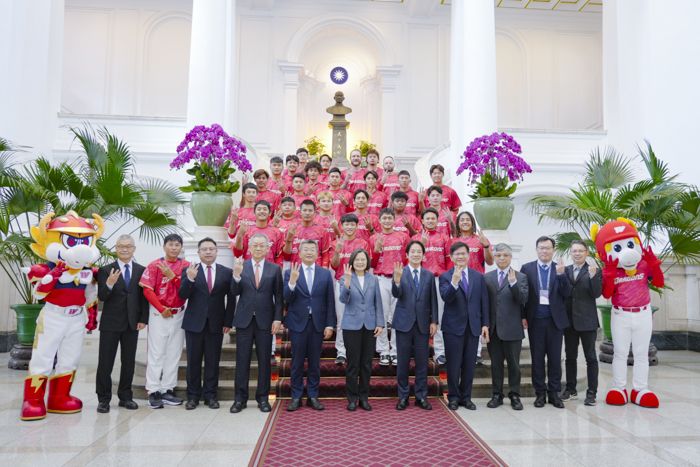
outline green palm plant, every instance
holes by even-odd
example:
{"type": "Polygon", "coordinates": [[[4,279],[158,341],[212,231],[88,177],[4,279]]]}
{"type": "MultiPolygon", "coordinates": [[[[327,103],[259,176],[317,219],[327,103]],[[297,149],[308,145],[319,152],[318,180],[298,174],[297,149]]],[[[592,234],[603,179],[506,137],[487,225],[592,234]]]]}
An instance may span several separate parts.
{"type": "Polygon", "coordinates": [[[104,218],[108,233],[99,240],[98,245],[102,253],[101,265],[114,257],[114,241],[121,233],[136,234],[147,242],[157,242],[165,235],[178,230],[177,209],[185,201],[178,188],[169,182],[151,177],[139,176],[135,171],[133,158],[127,145],[105,128],[95,130],[87,125],[80,128],[70,128],[82,151],[76,161],[53,164],[41,157],[19,168],[12,163],[15,152],[6,141],[0,139],[0,263],[25,303],[32,303],[31,289],[21,269],[39,260],[29,249],[30,240],[29,231],[46,212],[62,213],[73,210],[82,216],[91,217],[92,213],[98,213],[104,218]]]}
{"type": "Polygon", "coordinates": [[[700,195],[697,187],[677,181],[677,175],[672,175],[667,164],[657,157],[648,141],[644,148],[638,148],[638,155],[644,165],[645,173],[640,177],[634,177],[633,159],[626,157],[610,147],[602,151],[598,148],[593,151],[586,165],[584,181],[566,195],[560,196],[542,195],[533,197],[530,201],[531,212],[538,216],[539,223],[545,220],[553,221],[567,229],[555,235],[559,254],[567,253],[572,239],[582,239],[588,243],[592,253],[596,252],[588,230],[593,223],[603,224],[618,217],[623,217],[633,220],[636,224],[645,247],[652,244],[661,260],[666,260],[667,270],[677,264],[694,264],[700,262],[700,195]]]}

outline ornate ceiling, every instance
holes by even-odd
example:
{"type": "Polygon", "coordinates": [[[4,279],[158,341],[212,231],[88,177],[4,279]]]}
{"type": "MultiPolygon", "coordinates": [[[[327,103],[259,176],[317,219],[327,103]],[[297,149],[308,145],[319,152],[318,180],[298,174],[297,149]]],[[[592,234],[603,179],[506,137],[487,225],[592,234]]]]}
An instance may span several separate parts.
{"type": "MultiPolygon", "coordinates": [[[[598,13],[602,12],[603,0],[494,0],[496,7],[505,8],[540,10],[570,11],[575,12],[598,13]]],[[[376,2],[391,3],[407,3],[406,0],[371,0],[376,2]]],[[[452,0],[437,0],[442,5],[450,5],[452,0]]],[[[427,1],[425,0],[408,0],[411,1],[427,1]]]]}

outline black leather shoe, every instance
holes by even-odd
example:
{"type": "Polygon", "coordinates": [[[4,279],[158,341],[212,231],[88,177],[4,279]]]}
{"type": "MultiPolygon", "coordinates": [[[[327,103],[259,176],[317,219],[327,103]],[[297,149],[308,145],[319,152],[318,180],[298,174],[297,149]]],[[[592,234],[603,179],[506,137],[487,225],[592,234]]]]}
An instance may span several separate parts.
{"type": "Polygon", "coordinates": [[[523,406],[518,396],[512,395],[514,396],[510,396],[511,405],[514,410],[523,410],[523,406]]]}
{"type": "Polygon", "coordinates": [[[396,410],[405,410],[407,407],[409,403],[408,399],[406,398],[402,398],[401,400],[400,398],[396,405],[396,410]]]}
{"type": "Polygon", "coordinates": [[[258,407],[262,413],[263,412],[266,413],[271,411],[271,406],[267,400],[263,400],[258,403],[258,407]]]}
{"type": "Polygon", "coordinates": [[[347,407],[346,407],[348,411],[356,411],[357,407],[357,401],[349,401],[347,407]]]}
{"type": "Polygon", "coordinates": [[[415,401],[415,405],[425,410],[432,410],[432,406],[428,400],[426,399],[418,399],[415,401]]]}
{"type": "Polygon", "coordinates": [[[461,404],[462,405],[469,410],[476,410],[476,405],[470,400],[472,399],[467,399],[466,401],[461,404]]]}
{"type": "Polygon", "coordinates": [[[359,405],[363,410],[367,411],[371,411],[372,409],[371,405],[369,404],[368,400],[364,399],[362,399],[359,401],[359,405]]]}
{"type": "Polygon", "coordinates": [[[234,401],[234,402],[230,409],[230,413],[238,413],[242,411],[242,410],[246,408],[247,404],[246,402],[234,401]]]}
{"type": "Polygon", "coordinates": [[[555,407],[561,409],[565,408],[563,401],[557,396],[550,396],[549,399],[549,403],[555,407]]]}
{"type": "Polygon", "coordinates": [[[131,400],[125,400],[118,403],[119,407],[122,407],[128,410],[136,410],[138,409],[138,405],[135,401],[131,400]]]}
{"type": "Polygon", "coordinates": [[[110,403],[108,402],[99,402],[97,408],[97,412],[100,413],[109,413],[110,411],[110,403]]]}
{"type": "Polygon", "coordinates": [[[307,401],[307,406],[311,407],[315,410],[321,411],[325,408],[318,398],[308,398],[307,401]]]}
{"type": "Polygon", "coordinates": [[[299,409],[301,405],[301,403],[300,399],[296,398],[291,400],[286,409],[286,410],[291,412],[295,411],[299,409]]]}
{"type": "Polygon", "coordinates": [[[453,400],[453,401],[448,402],[448,409],[449,409],[453,411],[457,411],[459,407],[459,403],[458,402],[453,400]]]}
{"type": "Polygon", "coordinates": [[[205,401],[205,405],[208,405],[210,409],[218,409],[220,408],[220,404],[217,399],[211,399],[205,401]]]}
{"type": "Polygon", "coordinates": [[[545,406],[546,400],[545,395],[537,395],[535,400],[534,402],[534,406],[537,408],[541,408],[545,406]]]}
{"type": "Polygon", "coordinates": [[[185,407],[186,410],[191,410],[195,409],[198,405],[198,403],[196,400],[190,399],[186,402],[185,407]]]}
{"type": "Polygon", "coordinates": [[[499,395],[493,395],[491,399],[487,404],[488,409],[489,408],[496,408],[499,406],[503,405],[503,396],[499,395]]]}

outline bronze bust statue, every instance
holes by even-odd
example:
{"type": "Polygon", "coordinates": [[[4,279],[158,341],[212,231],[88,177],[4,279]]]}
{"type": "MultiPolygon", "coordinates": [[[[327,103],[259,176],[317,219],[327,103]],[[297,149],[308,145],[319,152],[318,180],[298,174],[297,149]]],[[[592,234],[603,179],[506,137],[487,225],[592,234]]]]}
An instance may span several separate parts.
{"type": "Polygon", "coordinates": [[[326,109],[326,112],[333,115],[333,119],[329,122],[331,125],[341,123],[347,123],[345,116],[353,111],[349,107],[342,105],[345,98],[342,91],[337,91],[334,96],[335,103],[336,104],[326,109]]]}

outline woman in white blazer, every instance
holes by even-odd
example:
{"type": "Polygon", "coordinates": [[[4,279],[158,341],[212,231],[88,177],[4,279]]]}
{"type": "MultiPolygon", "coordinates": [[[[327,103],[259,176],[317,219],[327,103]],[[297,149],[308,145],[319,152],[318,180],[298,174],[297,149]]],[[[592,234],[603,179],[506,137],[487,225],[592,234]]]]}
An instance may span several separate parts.
{"type": "Polygon", "coordinates": [[[370,376],[375,349],[376,338],[385,326],[385,322],[380,291],[377,278],[368,271],[370,264],[370,258],[368,252],[363,249],[357,249],[352,254],[344,269],[344,280],[339,283],[339,301],[345,305],[341,326],[347,353],[346,386],[348,401],[347,410],[355,411],[358,404],[363,409],[369,411],[371,407],[368,401],[370,376]]]}

